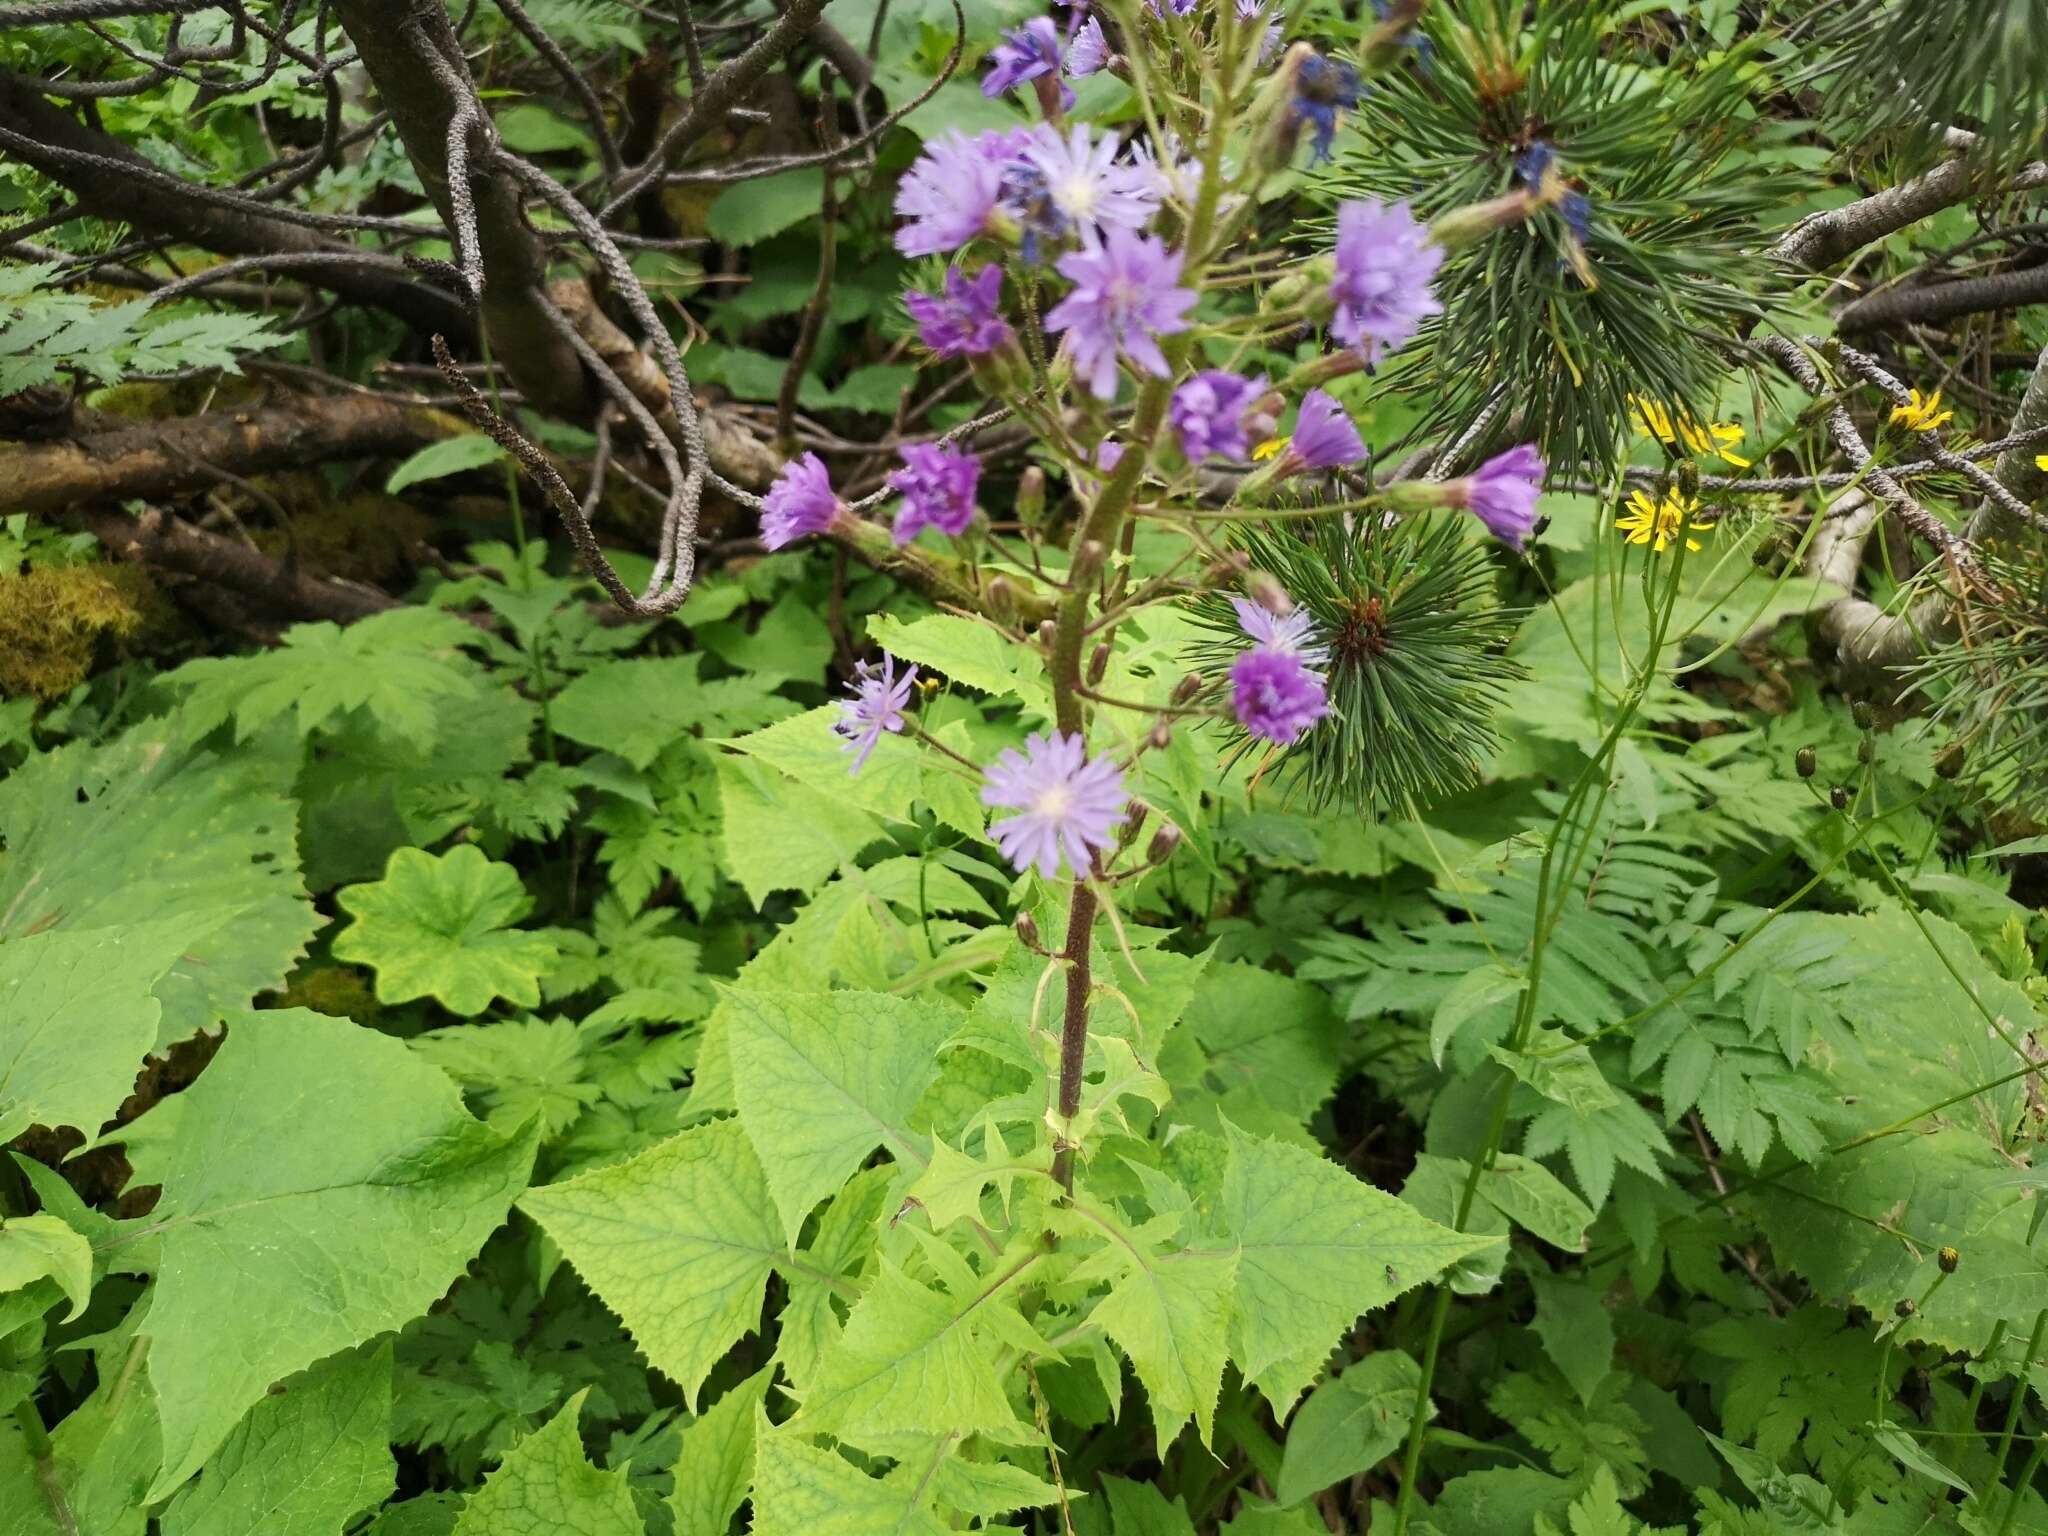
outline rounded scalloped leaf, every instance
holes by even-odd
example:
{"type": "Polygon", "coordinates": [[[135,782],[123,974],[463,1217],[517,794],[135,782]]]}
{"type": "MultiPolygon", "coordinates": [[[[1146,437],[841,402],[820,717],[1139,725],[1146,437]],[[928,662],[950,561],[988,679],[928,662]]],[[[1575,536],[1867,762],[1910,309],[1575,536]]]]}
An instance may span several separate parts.
{"type": "Polygon", "coordinates": [[[480,1014],[501,997],[526,1008],[539,1006],[540,980],[558,961],[558,949],[549,939],[510,927],[530,910],[530,899],[512,865],[491,861],[476,847],[464,844],[438,856],[413,847],[394,850],[381,881],[347,887],[338,894],[338,904],[355,920],[333,940],[332,953],[341,960],[370,965],[376,972],[375,994],[382,1003],[395,1004],[431,997],[448,1011],[465,1016],[480,1014]]]}

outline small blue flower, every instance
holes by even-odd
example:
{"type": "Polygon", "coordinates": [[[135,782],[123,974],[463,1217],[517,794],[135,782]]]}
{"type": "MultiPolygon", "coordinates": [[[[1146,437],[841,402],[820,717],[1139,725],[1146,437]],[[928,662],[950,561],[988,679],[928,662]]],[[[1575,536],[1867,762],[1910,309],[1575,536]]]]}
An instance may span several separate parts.
{"type": "Polygon", "coordinates": [[[1339,111],[1356,108],[1362,94],[1358,69],[1347,62],[1310,54],[1296,70],[1294,95],[1289,107],[1289,119],[1295,126],[1306,123],[1312,127],[1312,163],[1329,162],[1339,111]]]}

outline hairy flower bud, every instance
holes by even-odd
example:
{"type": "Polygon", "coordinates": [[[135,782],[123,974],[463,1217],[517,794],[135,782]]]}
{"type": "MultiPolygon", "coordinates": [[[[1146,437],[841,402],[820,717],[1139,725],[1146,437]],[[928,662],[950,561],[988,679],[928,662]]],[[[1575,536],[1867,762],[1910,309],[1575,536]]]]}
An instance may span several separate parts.
{"type": "Polygon", "coordinates": [[[1090,657],[1086,675],[1087,684],[1092,687],[1097,685],[1103,680],[1113,647],[1105,640],[1096,647],[1090,657]]]}
{"type": "Polygon", "coordinates": [[[1843,811],[1847,809],[1850,797],[1848,788],[1840,783],[1830,788],[1829,797],[1831,806],[1837,811],[1843,811]]]}
{"type": "Polygon", "coordinates": [[[1171,856],[1182,840],[1183,835],[1177,825],[1166,821],[1154,835],[1147,849],[1147,863],[1154,865],[1162,864],[1171,856]]]}
{"type": "Polygon", "coordinates": [[[1852,719],[1858,728],[1865,731],[1872,729],[1874,721],[1874,713],[1868,701],[1859,699],[1853,702],[1851,707],[1852,719]]]}
{"type": "Polygon", "coordinates": [[[1952,1275],[1958,1270],[1961,1255],[1954,1246],[1942,1246],[1937,1253],[1937,1263],[1942,1275],[1952,1275]]]}
{"type": "Polygon", "coordinates": [[[1156,721],[1147,736],[1147,746],[1154,750],[1164,750],[1171,742],[1171,727],[1169,722],[1163,718],[1156,721]]]}
{"type": "Polygon", "coordinates": [[[1035,919],[1030,912],[1019,912],[1014,921],[1015,930],[1026,947],[1036,952],[1041,950],[1040,932],[1035,919]]]}
{"type": "Polygon", "coordinates": [[[1176,685],[1171,696],[1171,703],[1176,706],[1186,705],[1201,691],[1204,680],[1199,673],[1188,673],[1176,685]]]}
{"type": "Polygon", "coordinates": [[[1040,466],[1031,465],[1024,470],[1019,478],[1016,494],[1015,509],[1019,521],[1027,526],[1036,526],[1042,519],[1045,511],[1047,480],[1044,470],[1040,466]]]}
{"type": "Polygon", "coordinates": [[[1041,621],[1038,630],[1038,637],[1041,645],[1050,651],[1055,642],[1057,631],[1057,623],[1049,618],[1041,621]]]}
{"type": "Polygon", "coordinates": [[[1264,609],[1277,616],[1284,617],[1294,611],[1294,603],[1282,584],[1270,573],[1255,570],[1248,573],[1244,579],[1244,587],[1247,594],[1264,609]]]}
{"type": "Polygon", "coordinates": [[[1817,755],[1812,747],[1801,747],[1795,755],[1795,766],[1799,777],[1803,779],[1811,779],[1817,771],[1817,755]]]}

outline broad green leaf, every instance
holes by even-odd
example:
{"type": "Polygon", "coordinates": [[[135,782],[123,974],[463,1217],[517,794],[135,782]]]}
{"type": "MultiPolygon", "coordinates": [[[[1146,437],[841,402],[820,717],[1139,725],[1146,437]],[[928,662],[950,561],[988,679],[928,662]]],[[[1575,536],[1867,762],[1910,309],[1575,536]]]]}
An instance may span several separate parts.
{"type": "Polygon", "coordinates": [[[932,1002],[850,991],[814,994],[731,990],[721,1005],[739,1115],[766,1172],[768,1187],[792,1245],[809,1211],[841,1185],[879,1144],[898,1161],[920,1169],[927,1161],[927,1138],[909,1129],[910,1115],[936,1073],[936,1048],[960,1021],[956,1013],[932,1002]]]}
{"type": "Polygon", "coordinates": [[[137,1390],[117,1391],[119,1374],[134,1357],[125,1335],[96,1353],[102,1376],[97,1390],[50,1432],[51,1456],[47,1476],[36,1465],[14,1414],[0,1415],[0,1536],[144,1536],[147,1520],[145,1494],[162,1452],[157,1421],[148,1393],[137,1390]],[[70,1519],[59,1521],[51,1495],[52,1482],[63,1495],[70,1519]]]}
{"type": "Polygon", "coordinates": [[[1185,1020],[1208,1055],[1207,1074],[1224,1089],[1244,1088],[1298,1120],[1306,1120],[1329,1095],[1336,1082],[1344,1045],[1344,1033],[1324,989],[1260,967],[1231,963],[1211,966],[1187,1007],[1185,1020]]]}
{"type": "Polygon", "coordinates": [[[465,1502],[453,1536],[644,1536],[644,1525],[628,1485],[626,1467],[602,1472],[587,1462],[577,1427],[587,1390],[573,1397],[549,1422],[516,1445],[465,1502]]]}
{"type": "Polygon", "coordinates": [[[1238,1247],[1237,1286],[1230,1330],[1230,1353],[1245,1378],[1282,1412],[1321,1370],[1329,1353],[1362,1313],[1429,1279],[1495,1240],[1452,1232],[1321,1156],[1282,1142],[1250,1138],[1232,1129],[1218,1225],[1238,1247]]]}
{"type": "Polygon", "coordinates": [[[604,662],[569,683],[550,703],[550,721],[554,731],[647,770],[682,738],[701,732],[716,736],[753,730],[795,712],[800,707],[774,692],[773,681],[756,675],[700,681],[701,655],[642,657],[604,662]]]}
{"type": "Polygon", "coordinates": [[[1574,1044],[1561,1031],[1543,1029],[1533,1032],[1530,1052],[1517,1052],[1498,1045],[1489,1047],[1489,1055],[1537,1092],[1578,1114],[1593,1114],[1612,1106],[1620,1098],[1585,1048],[1574,1044]],[[1556,1054],[1537,1054],[1548,1050],[1556,1054]]]}
{"type": "Polygon", "coordinates": [[[763,1293],[773,1261],[787,1252],[776,1229],[760,1164],[739,1123],[728,1118],[690,1129],[627,1160],[525,1193],[517,1203],[542,1226],[598,1297],[618,1315],[652,1365],[676,1381],[692,1403],[706,1375],[727,1350],[759,1321],[763,1293]]]}
{"type": "Polygon", "coordinates": [[[1500,1154],[1479,1180],[1478,1195],[1502,1214],[1549,1244],[1570,1252],[1585,1252],[1593,1213],[1586,1203],[1540,1164],[1509,1154],[1500,1154]]]}
{"type": "Polygon", "coordinates": [[[835,705],[812,710],[727,742],[731,748],[770,765],[799,784],[888,820],[912,821],[916,804],[928,805],[948,824],[978,839],[985,827],[985,812],[979,807],[976,789],[959,768],[928,747],[894,734],[883,735],[858,774],[853,774],[846,741],[832,729],[841,714],[835,705]]]}
{"type": "Polygon", "coordinates": [[[483,673],[463,654],[464,648],[481,644],[480,632],[455,615],[435,609],[407,605],[342,626],[324,622],[297,625],[287,631],[280,647],[250,655],[188,661],[163,680],[168,687],[188,689],[178,725],[194,739],[233,718],[237,741],[245,741],[289,712],[302,738],[353,710],[363,710],[385,732],[426,749],[436,741],[446,702],[484,689],[483,673]]]}
{"type": "Polygon", "coordinates": [[[716,760],[726,865],[758,910],[776,889],[814,890],[882,833],[881,825],[873,816],[840,798],[807,787],[762,764],[725,753],[716,760]]]}
{"type": "Polygon", "coordinates": [[[942,677],[993,695],[1013,697],[1023,702],[1028,713],[1050,720],[1053,711],[1042,659],[1036,649],[1012,643],[992,626],[954,615],[928,615],[906,623],[886,614],[869,619],[869,639],[887,653],[917,664],[942,677]]]}
{"type": "Polygon", "coordinates": [[[30,1215],[0,1218],[0,1294],[15,1292],[45,1278],[55,1281],[72,1307],[65,1321],[75,1319],[85,1306],[92,1287],[92,1251],[86,1238],[56,1215],[44,1212],[30,1215]]]}
{"type": "MultiPolygon", "coordinates": [[[[969,1462],[956,1455],[942,1461],[933,1484],[937,1502],[955,1511],[986,1520],[1026,1509],[1046,1507],[1061,1502],[1061,1489],[1015,1464],[997,1461],[969,1462]]],[[[1064,1496],[1070,1505],[1085,1496],[1074,1489],[1064,1496]]]]}
{"type": "Polygon", "coordinates": [[[394,468],[385,482],[385,494],[396,495],[415,484],[474,470],[506,459],[505,450],[491,437],[478,433],[465,433],[432,443],[416,451],[394,468]]]}
{"type": "Polygon", "coordinates": [[[1209,1444],[1227,1349],[1226,1338],[1235,1300],[1236,1252],[1163,1249],[1143,1231],[1129,1232],[1107,1212],[1096,1212],[1083,1226],[1079,1204],[1065,1229],[1074,1235],[1109,1233],[1109,1241],[1076,1271],[1075,1279],[1109,1278],[1110,1289],[1091,1315],[1130,1360],[1147,1392],[1161,1455],[1192,1414],[1204,1444],[1209,1444]]]}
{"type": "Polygon", "coordinates": [[[724,1536],[752,1481],[756,1430],[760,1408],[776,1373],[771,1364],[729,1390],[684,1430],[668,1507],[674,1523],[674,1536],[724,1536]]]}
{"type": "MultiPolygon", "coordinates": [[[[829,665],[833,652],[832,634],[814,601],[797,591],[787,592],[750,626],[736,620],[699,626],[697,637],[703,648],[758,685],[796,679],[810,685],[829,665]]],[[[736,722],[725,735],[747,727],[736,722]]]]}
{"type": "Polygon", "coordinates": [[[0,941],[0,1140],[10,1140],[32,1125],[71,1126],[93,1136],[130,1094],[145,1055],[158,1041],[161,1005],[151,992],[192,946],[203,942],[222,921],[194,913],[161,921],[75,931],[60,927],[0,941]]]}
{"type": "Polygon", "coordinates": [[[805,168],[759,177],[725,188],[711,204],[705,215],[705,229],[714,239],[731,246],[748,246],[769,238],[818,213],[823,201],[823,171],[805,168]]]}
{"type": "MultiPolygon", "coordinates": [[[[296,811],[289,792],[301,757],[295,744],[274,734],[221,756],[180,742],[172,721],[138,725],[105,748],[79,743],[32,756],[0,786],[0,943],[31,935],[70,935],[186,923],[185,947],[151,990],[162,1007],[151,1048],[161,1052],[281,984],[319,922],[299,878],[294,842],[296,811]]],[[[100,1024],[79,1024],[80,1038],[98,1038],[100,1024]]],[[[90,1057],[78,1063],[81,1080],[90,1075],[90,1057]]]]}
{"type": "Polygon", "coordinates": [[[281,1531],[296,1536],[335,1536],[354,1514],[383,1502],[395,1488],[396,1466],[390,1447],[392,1352],[388,1342],[373,1350],[357,1350],[331,1357],[281,1384],[255,1406],[207,1463],[199,1479],[174,1501],[162,1519],[163,1536],[266,1536],[281,1531]]]}
{"type": "Polygon", "coordinates": [[[1009,1405],[996,1365],[1000,1339],[983,1330],[995,1308],[1016,1309],[1008,1294],[1018,1275],[1016,1267],[967,1295],[949,1295],[929,1289],[886,1260],[851,1313],[838,1343],[828,1350],[792,1424],[801,1430],[864,1445],[897,1434],[965,1435],[986,1434],[1010,1441],[1028,1433],[1009,1405]]]}
{"type": "Polygon", "coordinates": [[[156,1209],[104,1245],[112,1269],[153,1268],[155,1279],[146,1299],[147,1371],[163,1424],[164,1464],[151,1496],[164,1497],[196,1469],[275,1380],[418,1316],[444,1294],[522,1190],[533,1153],[531,1137],[501,1137],[470,1116],[450,1080],[388,1036],[305,1009],[238,1015],[219,1052],[192,1086],[147,1111],[122,1133],[138,1183],[164,1186],[156,1209]]]}
{"type": "Polygon", "coordinates": [[[587,130],[537,102],[527,100],[493,115],[492,124],[507,147],[522,154],[534,154],[573,150],[595,159],[596,143],[587,130]]]}
{"type": "Polygon", "coordinates": [[[1532,1325],[1546,1352],[1583,1404],[1589,1404],[1612,1368],[1615,1344],[1613,1320],[1593,1286],[1565,1277],[1539,1274],[1533,1278],[1537,1310],[1532,1325]]]}
{"type": "Polygon", "coordinates": [[[1106,1475],[1101,1482],[1115,1536],[1194,1536],[1195,1527],[1187,1512],[1184,1500],[1178,1497],[1169,1501],[1155,1484],[1106,1475]]]}
{"type": "Polygon", "coordinates": [[[1403,1442],[1411,1425],[1421,1371],[1412,1357],[1400,1350],[1380,1350],[1348,1366],[1341,1375],[1325,1380],[1312,1391],[1288,1423],[1277,1493],[1281,1504],[1293,1505],[1332,1485],[1374,1468],[1403,1442]]]}
{"type": "Polygon", "coordinates": [[[513,866],[491,861],[473,844],[462,844],[439,856],[411,847],[393,851],[382,881],[344,888],[335,899],[355,921],[336,936],[331,947],[336,958],[374,966],[378,1000],[394,1004],[430,996],[451,1012],[475,1016],[501,997],[528,1008],[540,1003],[539,981],[557,960],[557,947],[544,937],[509,928],[530,910],[531,902],[513,866]]]}
{"type": "Polygon", "coordinates": [[[794,1432],[774,1430],[757,1409],[752,1536],[932,1536],[946,1536],[947,1527],[932,1514],[904,1468],[880,1480],[868,1476],[836,1452],[810,1444],[794,1432]]]}

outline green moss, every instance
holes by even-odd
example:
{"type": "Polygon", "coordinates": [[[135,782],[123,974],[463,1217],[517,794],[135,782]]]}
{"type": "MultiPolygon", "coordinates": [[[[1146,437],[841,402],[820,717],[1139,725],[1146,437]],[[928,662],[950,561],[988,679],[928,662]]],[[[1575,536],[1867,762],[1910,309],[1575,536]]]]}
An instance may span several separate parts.
{"type": "Polygon", "coordinates": [[[121,565],[34,566],[23,572],[0,572],[0,697],[29,696],[52,699],[69,691],[88,675],[102,643],[125,643],[167,616],[168,607],[147,576],[136,567],[121,565]]]}

